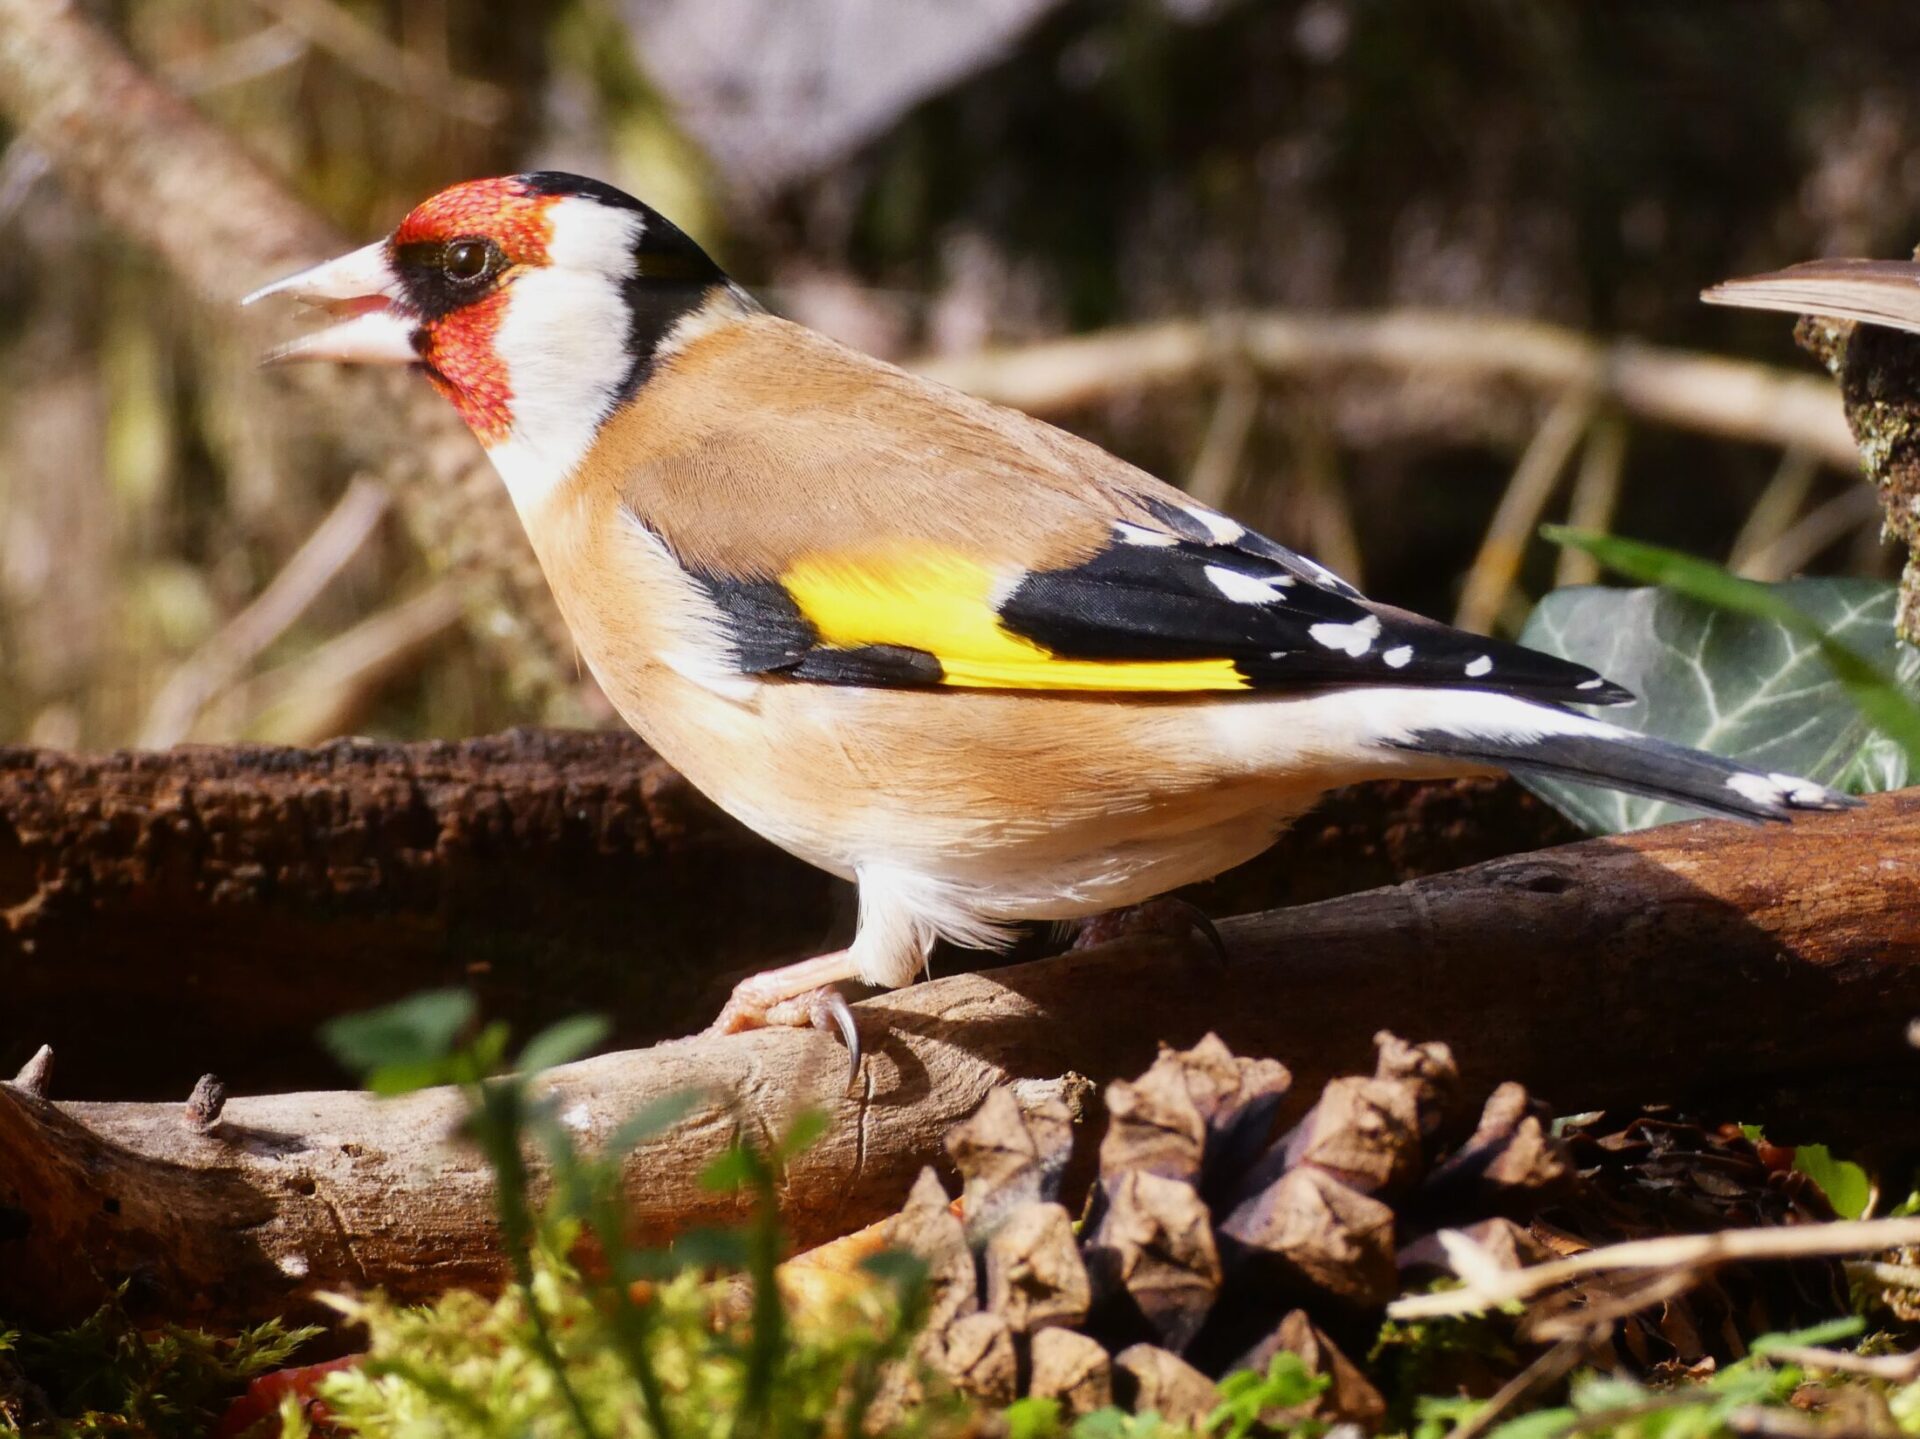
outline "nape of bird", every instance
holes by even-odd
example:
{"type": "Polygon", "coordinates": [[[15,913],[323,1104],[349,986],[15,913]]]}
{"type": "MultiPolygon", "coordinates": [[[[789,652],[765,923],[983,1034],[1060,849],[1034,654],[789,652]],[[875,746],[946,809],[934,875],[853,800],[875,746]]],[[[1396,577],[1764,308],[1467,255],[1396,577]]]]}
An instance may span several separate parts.
{"type": "Polygon", "coordinates": [[[617,189],[575,175],[541,172],[459,184],[422,203],[385,239],[262,289],[330,310],[337,322],[282,347],[274,357],[415,366],[457,408],[500,472],[582,657],[622,717],[717,803],[774,843],[858,885],[859,923],[851,946],[741,981],[714,1026],[724,1032],[768,1023],[838,1025],[858,1067],[858,1039],[838,983],[902,986],[921,974],[935,939],[996,946],[1019,921],[1077,919],[1135,904],[1253,857],[1326,790],[1375,777],[1449,777],[1502,769],[1562,776],[1671,800],[1713,814],[1768,820],[1849,803],[1824,787],[1635,734],[1573,709],[1632,697],[1590,669],[1372,602],[1327,570],[1070,433],[899,370],[766,312],[673,223],[617,189]]]}

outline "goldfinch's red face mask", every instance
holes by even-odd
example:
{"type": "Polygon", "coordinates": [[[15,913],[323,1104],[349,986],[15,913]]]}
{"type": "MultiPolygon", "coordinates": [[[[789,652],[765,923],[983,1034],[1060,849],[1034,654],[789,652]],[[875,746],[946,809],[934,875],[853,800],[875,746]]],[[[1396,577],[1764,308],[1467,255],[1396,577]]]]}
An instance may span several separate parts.
{"type": "Polygon", "coordinates": [[[331,312],[336,323],[278,348],[268,359],[419,365],[495,457],[516,441],[557,461],[578,454],[613,407],[636,389],[665,330],[725,277],[693,242],[653,211],[615,189],[573,176],[541,173],[466,182],[442,191],[413,210],[387,238],[266,287],[246,301],[284,294],[331,312]]]}

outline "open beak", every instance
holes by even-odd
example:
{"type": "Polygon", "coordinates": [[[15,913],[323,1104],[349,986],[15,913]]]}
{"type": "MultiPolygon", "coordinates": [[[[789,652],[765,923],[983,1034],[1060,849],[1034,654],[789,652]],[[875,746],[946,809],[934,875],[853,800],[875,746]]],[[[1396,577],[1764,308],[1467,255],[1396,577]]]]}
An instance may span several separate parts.
{"type": "Polygon", "coordinates": [[[388,260],[385,241],[379,241],[263,287],[242,299],[241,305],[251,305],[270,296],[287,295],[338,317],[337,323],[274,348],[262,360],[267,365],[310,359],[382,364],[414,364],[422,358],[415,339],[424,332],[407,305],[402,287],[388,260]]]}

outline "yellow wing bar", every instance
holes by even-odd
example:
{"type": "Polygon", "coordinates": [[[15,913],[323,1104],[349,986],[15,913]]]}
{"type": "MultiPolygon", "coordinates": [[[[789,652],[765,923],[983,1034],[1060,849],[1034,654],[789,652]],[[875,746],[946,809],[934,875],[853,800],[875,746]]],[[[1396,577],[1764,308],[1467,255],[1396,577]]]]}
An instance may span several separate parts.
{"type": "Polygon", "coordinates": [[[889,644],[924,651],[938,658],[946,685],[976,688],[1154,692],[1245,690],[1249,683],[1230,659],[1147,661],[1097,661],[1062,658],[1001,626],[995,607],[996,576],[976,561],[946,551],[905,556],[823,556],[797,562],[781,576],[782,584],[825,645],[840,649],[889,644]]]}

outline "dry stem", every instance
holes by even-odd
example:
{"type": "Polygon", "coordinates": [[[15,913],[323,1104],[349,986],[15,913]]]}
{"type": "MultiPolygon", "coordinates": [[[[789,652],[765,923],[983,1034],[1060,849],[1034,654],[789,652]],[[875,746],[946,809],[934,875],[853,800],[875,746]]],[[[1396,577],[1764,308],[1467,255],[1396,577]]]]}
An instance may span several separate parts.
{"type": "Polygon", "coordinates": [[[1920,1243],[1920,1218],[1841,1221],[1820,1225],[1730,1230],[1702,1235],[1678,1235],[1623,1242],[1514,1272],[1480,1260],[1467,1237],[1451,1230],[1444,1237],[1450,1257],[1467,1282],[1459,1289],[1402,1298],[1387,1307],[1390,1318],[1415,1319],[1473,1314],[1530,1298],[1583,1275],[1618,1271],[1707,1269],[1731,1262],[1829,1257],[1878,1252],[1920,1243]]]}

